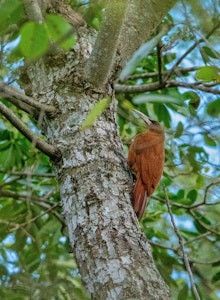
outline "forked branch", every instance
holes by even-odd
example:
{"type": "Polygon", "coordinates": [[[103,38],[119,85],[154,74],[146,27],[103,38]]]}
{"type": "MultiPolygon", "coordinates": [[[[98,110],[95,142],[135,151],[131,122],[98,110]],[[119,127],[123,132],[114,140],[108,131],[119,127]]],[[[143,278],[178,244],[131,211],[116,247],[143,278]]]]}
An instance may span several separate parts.
{"type": "Polygon", "coordinates": [[[12,101],[11,102],[18,107],[27,112],[28,112],[28,106],[29,108],[29,109],[34,108],[35,108],[46,113],[48,113],[52,115],[57,113],[57,109],[55,107],[41,103],[31,98],[20,92],[16,89],[13,87],[8,85],[1,81],[0,82],[0,96],[12,99],[12,101]],[[27,104],[26,109],[21,107],[21,103],[19,102],[23,102],[27,104]]]}
{"type": "Polygon", "coordinates": [[[108,1],[104,18],[103,23],[99,32],[96,40],[95,45],[90,58],[88,61],[85,71],[87,77],[90,82],[95,86],[101,87],[106,82],[109,77],[112,70],[112,66],[115,61],[116,52],[124,16],[126,10],[127,2],[126,0],[122,0],[118,1],[116,0],[108,1]]]}
{"type": "Polygon", "coordinates": [[[15,114],[7,107],[2,103],[0,101],[0,113],[13,125],[38,149],[48,156],[53,160],[55,160],[59,159],[61,155],[58,149],[53,146],[42,140],[40,136],[32,132],[15,114]]]}

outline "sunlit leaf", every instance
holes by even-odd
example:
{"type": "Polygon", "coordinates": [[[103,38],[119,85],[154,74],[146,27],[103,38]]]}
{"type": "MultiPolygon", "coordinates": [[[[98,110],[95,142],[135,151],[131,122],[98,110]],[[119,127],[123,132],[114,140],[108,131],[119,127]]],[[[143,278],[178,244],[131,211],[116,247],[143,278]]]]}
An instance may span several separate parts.
{"type": "Polygon", "coordinates": [[[168,27],[164,27],[159,34],[149,41],[141,46],[134,54],[130,61],[128,62],[122,71],[119,77],[122,81],[126,79],[128,76],[128,75],[132,73],[138,65],[141,60],[148,55],[159,42],[163,36],[164,36],[167,31],[168,27]]]}
{"type": "Polygon", "coordinates": [[[0,7],[0,21],[1,19],[0,26],[0,34],[5,33],[10,25],[14,25],[15,24],[20,20],[23,14],[23,8],[22,1],[18,0],[1,0],[0,7]]]}
{"type": "Polygon", "coordinates": [[[219,98],[215,100],[209,103],[208,102],[207,108],[207,112],[210,116],[215,117],[216,117],[220,115],[220,98],[219,98]]]}
{"type": "Polygon", "coordinates": [[[75,45],[76,40],[76,36],[73,32],[73,29],[71,25],[63,18],[59,15],[47,15],[45,20],[46,22],[47,28],[51,39],[57,42],[63,49],[67,50],[71,48],[75,45]]]}
{"type": "Polygon", "coordinates": [[[46,31],[44,25],[33,22],[27,22],[22,28],[20,32],[21,34],[21,40],[19,46],[18,46],[24,56],[29,59],[34,59],[44,54],[48,48],[49,44],[48,36],[46,31]]]}
{"type": "Polygon", "coordinates": [[[137,105],[149,102],[150,103],[160,103],[164,104],[168,103],[172,103],[181,106],[185,103],[181,100],[183,99],[178,99],[171,96],[166,95],[142,94],[134,97],[132,101],[133,101],[133,103],[137,105]]]}
{"type": "Polygon", "coordinates": [[[205,182],[204,176],[202,174],[198,174],[197,177],[196,182],[197,186],[195,186],[199,189],[203,187],[205,182]]]}
{"type": "Polygon", "coordinates": [[[111,101],[110,98],[105,98],[96,103],[92,109],[88,114],[85,120],[82,124],[81,129],[82,131],[85,130],[90,127],[94,124],[96,120],[109,105],[111,101]]]}
{"type": "Polygon", "coordinates": [[[201,67],[197,72],[195,77],[196,77],[197,80],[201,80],[206,82],[210,82],[215,81],[219,79],[219,75],[217,70],[216,69],[216,68],[208,66],[204,66],[206,67],[201,67]]]}

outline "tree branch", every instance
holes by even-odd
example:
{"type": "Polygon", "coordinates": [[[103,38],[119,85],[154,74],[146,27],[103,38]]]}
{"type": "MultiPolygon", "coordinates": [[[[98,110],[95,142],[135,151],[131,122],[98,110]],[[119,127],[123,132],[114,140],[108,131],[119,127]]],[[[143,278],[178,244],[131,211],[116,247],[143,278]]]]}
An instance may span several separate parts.
{"type": "MultiPolygon", "coordinates": [[[[21,178],[25,178],[30,176],[33,177],[51,178],[55,178],[55,174],[51,173],[44,173],[46,174],[40,173],[33,173],[33,171],[24,171],[22,172],[10,172],[10,175],[13,176],[17,176],[19,177],[14,180],[19,180],[21,178]]],[[[7,182],[3,185],[7,184],[7,185],[12,183],[11,182],[7,182]]],[[[4,171],[0,170],[0,173],[5,173],[4,171]]],[[[0,185],[0,189],[1,187],[2,185],[0,185]]]]}
{"type": "MultiPolygon", "coordinates": [[[[127,78],[130,80],[140,79],[145,78],[159,77],[158,71],[156,72],[152,72],[137,74],[131,75],[127,78]]],[[[198,67],[192,67],[186,68],[182,67],[182,68],[180,67],[175,70],[175,71],[179,74],[180,78],[182,73],[182,77],[185,73],[196,71],[199,70],[202,66],[198,67]]],[[[162,76],[166,76],[170,71],[171,70],[165,70],[167,71],[162,71],[161,74],[162,76]]]]}
{"type": "MultiPolygon", "coordinates": [[[[63,226],[65,225],[63,219],[58,212],[53,210],[54,209],[54,205],[52,205],[52,203],[45,202],[43,198],[41,201],[41,199],[37,197],[32,195],[31,198],[32,201],[33,199],[33,203],[45,209],[50,210],[50,211],[59,221],[63,226]]],[[[24,202],[28,201],[27,200],[27,196],[26,195],[18,194],[14,192],[8,191],[0,190],[0,197],[4,197],[11,198],[16,200],[20,200],[24,202]]],[[[59,204],[59,203],[55,203],[57,207],[59,204]]]]}
{"type": "Polygon", "coordinates": [[[217,23],[209,33],[207,34],[205,38],[202,38],[198,40],[190,47],[189,48],[176,62],[173,66],[172,68],[167,75],[165,79],[165,81],[169,80],[170,79],[172,75],[175,71],[177,67],[187,55],[191,52],[202,42],[204,42],[204,40],[209,38],[220,26],[220,23],[217,23]]]}
{"type": "Polygon", "coordinates": [[[163,83],[162,70],[162,46],[160,41],[157,46],[157,54],[158,70],[158,76],[160,85],[164,84],[163,83]]]}
{"type": "Polygon", "coordinates": [[[31,106],[17,99],[10,97],[9,97],[5,94],[6,95],[0,93],[0,97],[3,97],[9,102],[18,108],[32,116],[36,119],[38,119],[40,111],[35,108],[31,107],[31,106]]]}
{"type": "Polygon", "coordinates": [[[189,277],[194,295],[196,300],[200,300],[200,297],[197,290],[194,280],[191,268],[189,262],[189,260],[184,249],[184,245],[182,237],[175,223],[175,221],[172,213],[171,208],[169,201],[169,199],[164,185],[163,188],[163,189],[167,206],[168,210],[171,220],[172,226],[173,224],[174,231],[178,239],[180,247],[181,253],[182,251],[183,258],[189,277]]]}
{"type": "MultiPolygon", "coordinates": [[[[25,8],[25,10],[29,20],[32,21],[42,24],[44,21],[44,20],[40,5],[38,0],[22,0],[25,8]]],[[[37,61],[32,64],[36,70],[40,79],[41,85],[39,85],[39,90],[42,91],[47,87],[48,78],[47,77],[45,64],[42,58],[40,57],[37,61]]]]}
{"type": "Polygon", "coordinates": [[[159,82],[155,82],[153,83],[138,85],[128,85],[118,84],[118,83],[114,85],[114,89],[116,92],[131,93],[140,93],[148,91],[154,91],[160,89],[162,89],[164,87],[164,83],[162,86],[159,82]]]}
{"type": "Polygon", "coordinates": [[[38,23],[43,23],[44,21],[43,15],[42,14],[41,9],[39,5],[38,0],[23,0],[24,5],[26,12],[27,15],[29,19],[30,20],[34,21],[38,23]]]}
{"type": "Polygon", "coordinates": [[[94,86],[102,86],[106,82],[110,75],[115,58],[120,33],[127,4],[127,0],[119,0],[121,1],[113,0],[109,0],[107,5],[103,23],[97,37],[94,48],[85,68],[85,72],[88,79],[94,86]]]}
{"type": "Polygon", "coordinates": [[[205,85],[202,85],[201,82],[188,83],[172,80],[168,81],[163,81],[162,85],[160,82],[155,82],[147,84],[135,85],[131,85],[115,84],[114,87],[115,91],[119,92],[128,93],[141,93],[145,92],[154,91],[165,88],[179,87],[186,88],[190,88],[195,90],[199,90],[207,93],[218,94],[216,95],[220,94],[220,90],[214,89],[209,86],[205,85]]]}
{"type": "Polygon", "coordinates": [[[172,7],[175,4],[176,0],[168,0],[163,2],[163,5],[161,5],[161,1],[145,0],[128,0],[128,6],[123,24],[122,30],[120,35],[120,39],[118,47],[118,52],[120,53],[121,65],[122,69],[124,67],[125,63],[129,61],[133,54],[141,45],[147,41],[152,34],[153,34],[163,18],[172,7]]]}
{"type": "Polygon", "coordinates": [[[48,156],[53,160],[59,159],[61,156],[61,154],[59,150],[53,146],[42,140],[39,135],[35,134],[25,125],[23,123],[11,110],[2,103],[0,101],[0,113],[13,125],[38,149],[48,156]]]}
{"type": "Polygon", "coordinates": [[[13,87],[8,85],[1,81],[0,82],[0,96],[2,96],[10,99],[10,102],[25,111],[28,112],[27,110],[31,111],[30,110],[31,108],[35,108],[48,114],[53,115],[57,113],[57,109],[55,107],[41,103],[31,98],[20,92],[16,89],[13,87]],[[21,105],[21,101],[29,105],[25,107],[23,106],[25,105],[21,105]]]}
{"type": "Polygon", "coordinates": [[[51,1],[52,7],[52,13],[54,13],[54,10],[58,13],[62,15],[68,22],[74,26],[82,26],[86,25],[86,22],[81,15],[77,12],[73,10],[69,4],[59,0],[53,0],[51,1]]]}
{"type": "Polygon", "coordinates": [[[24,226],[28,225],[32,223],[46,214],[50,212],[56,207],[60,204],[59,203],[55,203],[54,205],[50,207],[42,213],[39,215],[23,223],[19,224],[15,224],[15,226],[14,227],[10,229],[10,232],[17,230],[24,227],[24,226]]]}
{"type": "Polygon", "coordinates": [[[210,228],[203,223],[199,218],[200,217],[197,217],[192,209],[190,210],[189,211],[191,215],[198,223],[199,224],[206,230],[217,236],[220,236],[220,232],[217,231],[211,228],[210,228]]]}
{"type": "Polygon", "coordinates": [[[184,82],[183,82],[172,80],[166,82],[166,86],[167,88],[172,87],[177,87],[190,88],[195,90],[199,90],[208,93],[216,94],[216,95],[220,94],[220,90],[218,90],[214,89],[207,85],[202,85],[201,82],[188,83],[184,82]]]}

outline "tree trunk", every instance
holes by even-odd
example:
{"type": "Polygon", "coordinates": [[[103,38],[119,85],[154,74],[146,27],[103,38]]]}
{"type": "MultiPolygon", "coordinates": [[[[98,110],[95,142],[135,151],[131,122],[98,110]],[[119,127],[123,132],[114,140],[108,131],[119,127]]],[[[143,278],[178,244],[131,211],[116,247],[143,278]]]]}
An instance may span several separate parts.
{"type": "Polygon", "coordinates": [[[78,43],[74,50],[67,53],[60,52],[55,55],[48,55],[45,59],[28,67],[27,72],[31,85],[31,95],[43,103],[56,105],[61,112],[54,117],[45,117],[43,124],[45,135],[50,143],[57,146],[62,154],[62,159],[54,163],[60,188],[63,210],[72,249],[83,281],[92,298],[101,300],[108,299],[170,299],[169,290],[155,267],[149,246],[140,230],[138,222],[131,205],[130,198],[132,187],[132,180],[126,164],[115,118],[117,104],[114,98],[114,93],[110,79],[106,84],[96,88],[85,79],[84,70],[93,46],[90,42],[93,38],[93,33],[85,26],[80,26],[78,30],[78,43]],[[80,126],[95,103],[105,97],[110,97],[112,101],[109,107],[88,130],[82,131],[80,126]]]}

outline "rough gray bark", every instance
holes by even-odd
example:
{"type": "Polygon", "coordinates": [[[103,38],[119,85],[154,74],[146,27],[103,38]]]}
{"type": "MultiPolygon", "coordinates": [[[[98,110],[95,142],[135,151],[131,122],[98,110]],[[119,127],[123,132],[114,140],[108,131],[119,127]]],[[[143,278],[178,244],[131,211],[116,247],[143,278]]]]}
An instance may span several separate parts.
{"type": "Polygon", "coordinates": [[[91,53],[92,45],[89,40],[93,40],[91,32],[84,25],[78,29],[78,43],[74,50],[67,53],[57,53],[53,56],[47,56],[44,60],[44,67],[36,63],[28,67],[27,73],[31,84],[31,96],[43,103],[50,104],[55,103],[61,112],[52,119],[44,118],[44,131],[50,143],[57,146],[62,153],[62,159],[54,163],[60,188],[63,210],[71,245],[84,283],[93,299],[113,299],[170,299],[169,291],[154,264],[149,246],[140,230],[138,222],[130,203],[130,198],[132,183],[127,167],[115,119],[116,105],[114,98],[114,92],[109,83],[98,89],[92,87],[84,77],[84,67],[91,53]],[[107,96],[112,97],[112,104],[100,117],[93,126],[85,131],[79,130],[82,123],[95,103],[107,96]],[[44,75],[43,82],[41,77],[42,71],[44,75]]]}

